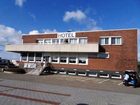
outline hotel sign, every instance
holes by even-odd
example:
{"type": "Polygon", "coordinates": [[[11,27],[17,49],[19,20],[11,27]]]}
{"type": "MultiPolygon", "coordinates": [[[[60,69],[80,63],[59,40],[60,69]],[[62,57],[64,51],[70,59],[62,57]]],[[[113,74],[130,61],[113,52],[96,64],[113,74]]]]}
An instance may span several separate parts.
{"type": "Polygon", "coordinates": [[[57,38],[75,38],[76,34],[75,32],[65,32],[61,33],[57,33],[57,38]]]}

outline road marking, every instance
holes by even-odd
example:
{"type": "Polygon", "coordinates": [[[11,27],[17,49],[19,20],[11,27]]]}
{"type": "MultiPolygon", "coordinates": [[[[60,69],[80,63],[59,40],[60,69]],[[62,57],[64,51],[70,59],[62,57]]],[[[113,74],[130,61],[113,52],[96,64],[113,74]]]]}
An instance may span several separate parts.
{"type": "Polygon", "coordinates": [[[58,102],[46,100],[39,99],[28,97],[21,96],[15,95],[4,93],[0,93],[0,96],[4,96],[9,97],[20,99],[32,101],[44,103],[49,104],[56,105],[60,105],[60,103],[58,102]]]}
{"type": "Polygon", "coordinates": [[[97,82],[100,84],[104,82],[109,81],[111,79],[107,79],[97,82]]]}
{"type": "Polygon", "coordinates": [[[0,85],[0,87],[6,87],[10,88],[23,90],[36,92],[45,93],[58,95],[67,96],[72,96],[69,94],[59,93],[46,91],[39,90],[31,89],[24,88],[20,87],[10,86],[4,85],[0,85]]]}
{"type": "Polygon", "coordinates": [[[121,82],[117,85],[122,85],[124,83],[122,82],[121,82]]]}

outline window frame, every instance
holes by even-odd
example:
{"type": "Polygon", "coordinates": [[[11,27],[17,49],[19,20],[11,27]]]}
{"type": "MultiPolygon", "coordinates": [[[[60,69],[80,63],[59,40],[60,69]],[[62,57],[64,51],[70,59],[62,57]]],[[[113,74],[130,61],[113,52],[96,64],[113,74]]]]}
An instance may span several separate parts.
{"type": "Polygon", "coordinates": [[[70,38],[69,40],[69,44],[78,44],[78,38],[70,38]],[[71,43],[71,40],[74,40],[74,43],[71,43]]]}
{"type": "Polygon", "coordinates": [[[88,56],[84,55],[79,55],[78,58],[78,64],[81,65],[88,65],[88,56]],[[79,63],[79,59],[81,58],[85,58],[86,63],[82,64],[84,63],[79,63]]]}
{"type": "Polygon", "coordinates": [[[29,54],[28,52],[28,62],[35,62],[35,53],[34,52],[30,52],[29,54]],[[29,60],[30,56],[29,57],[30,53],[33,53],[33,60],[29,60]]]}
{"type": "Polygon", "coordinates": [[[122,45],[122,36],[100,36],[99,41],[100,45],[122,45]],[[112,44],[112,39],[114,38],[120,38],[120,44],[116,44],[116,39],[115,40],[115,44],[112,44]],[[101,43],[101,39],[103,39],[107,38],[108,38],[108,44],[105,43],[105,40],[104,41],[104,43],[101,43]]]}
{"type": "Polygon", "coordinates": [[[52,40],[52,43],[51,44],[59,44],[59,39],[55,38],[50,39],[52,40]],[[54,41],[55,40],[55,41],[54,41]],[[56,41],[57,40],[57,41],[56,41]],[[53,41],[54,41],[54,42],[53,41]]]}
{"type": "Polygon", "coordinates": [[[36,52],[35,55],[35,60],[37,62],[41,62],[42,61],[42,55],[44,55],[40,52],[36,52]],[[41,55],[41,56],[37,56],[37,53],[40,53],[41,55]],[[39,58],[40,57],[40,60],[37,60],[36,58],[39,58]]]}
{"type": "Polygon", "coordinates": [[[100,41],[99,39],[100,45],[110,45],[110,37],[100,37],[100,41]],[[106,40],[104,39],[108,39],[108,44],[106,44],[106,40]],[[101,39],[103,39],[103,43],[101,43],[101,39]]]}
{"type": "Polygon", "coordinates": [[[51,56],[51,63],[57,63],[58,65],[59,62],[59,58],[61,57],[58,56],[51,56]],[[53,61],[53,57],[56,57],[57,58],[57,62],[53,62],[52,59],[53,61]]]}
{"type": "Polygon", "coordinates": [[[79,37],[79,41],[78,43],[81,44],[87,44],[88,42],[88,38],[86,37],[79,37]],[[86,41],[84,41],[84,43],[81,43],[80,40],[83,40],[81,39],[86,39],[86,41]],[[86,42],[87,43],[85,43],[85,42],[86,42]]]}
{"type": "Polygon", "coordinates": [[[64,56],[59,56],[61,57],[59,58],[60,60],[59,60],[60,64],[68,64],[68,57],[64,56]],[[66,62],[61,62],[61,59],[62,57],[65,58],[66,58],[66,62]]]}
{"type": "Polygon", "coordinates": [[[69,56],[68,63],[71,64],[77,64],[77,56],[69,56]],[[75,58],[75,63],[70,63],[70,58],[73,58],[71,57],[75,58]]]}
{"type": "Polygon", "coordinates": [[[116,36],[112,37],[111,38],[111,45],[117,45],[122,45],[122,37],[115,37],[116,36]],[[120,44],[116,43],[117,42],[117,38],[121,39],[120,40],[120,43],[118,43],[120,44]],[[113,44],[112,44],[112,40],[114,37],[115,40],[115,43],[113,44]]]}
{"type": "Polygon", "coordinates": [[[22,61],[28,61],[28,53],[26,53],[26,58],[25,56],[26,60],[23,60],[22,58],[23,58],[22,54],[23,54],[22,52],[20,58],[21,56],[21,62],[22,61]]]}
{"type": "Polygon", "coordinates": [[[44,44],[52,44],[52,38],[47,38],[47,39],[44,39],[44,44]],[[46,40],[48,40],[48,42],[46,43],[46,40]],[[49,43],[48,42],[49,42],[49,43]]]}
{"type": "Polygon", "coordinates": [[[102,52],[100,53],[98,53],[97,56],[98,59],[109,59],[110,57],[110,56],[109,52],[104,52],[106,53],[102,52]],[[108,56],[106,57],[99,57],[99,54],[108,54],[108,56]]]}

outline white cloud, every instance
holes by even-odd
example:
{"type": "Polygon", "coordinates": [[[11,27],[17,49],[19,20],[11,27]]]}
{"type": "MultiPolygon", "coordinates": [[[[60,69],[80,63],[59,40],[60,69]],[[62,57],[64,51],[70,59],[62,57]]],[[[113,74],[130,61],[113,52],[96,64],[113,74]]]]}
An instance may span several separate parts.
{"type": "Polygon", "coordinates": [[[6,26],[4,25],[0,25],[0,45],[11,44],[16,44],[21,42],[21,31],[18,31],[11,27],[6,26]]]}
{"type": "Polygon", "coordinates": [[[37,30],[33,30],[29,32],[30,35],[39,34],[39,31],[37,30]]]}
{"type": "Polygon", "coordinates": [[[58,31],[55,29],[50,30],[52,29],[44,29],[40,32],[37,30],[33,30],[29,32],[29,35],[35,35],[41,33],[54,33],[58,31]]]}
{"type": "Polygon", "coordinates": [[[18,54],[9,52],[5,52],[4,48],[6,47],[3,47],[7,44],[17,44],[21,43],[21,31],[18,31],[11,27],[6,26],[4,25],[0,25],[0,57],[8,59],[19,59],[19,58],[18,54]]]}
{"type": "Polygon", "coordinates": [[[68,22],[72,20],[84,25],[85,27],[84,31],[85,30],[101,30],[102,28],[97,25],[97,21],[94,19],[86,15],[86,13],[80,10],[76,10],[78,11],[69,11],[65,12],[63,19],[64,22],[68,22]]]}
{"type": "Polygon", "coordinates": [[[69,11],[65,12],[65,14],[63,18],[63,21],[67,22],[71,20],[74,20],[79,22],[80,21],[81,21],[86,18],[86,17],[85,13],[80,10],[75,10],[77,11],[69,11]]]}
{"type": "Polygon", "coordinates": [[[43,33],[54,33],[58,31],[55,29],[50,30],[52,29],[43,29],[43,33]]]}
{"type": "Polygon", "coordinates": [[[24,2],[27,0],[15,0],[15,5],[20,6],[18,7],[22,7],[24,2]]]}

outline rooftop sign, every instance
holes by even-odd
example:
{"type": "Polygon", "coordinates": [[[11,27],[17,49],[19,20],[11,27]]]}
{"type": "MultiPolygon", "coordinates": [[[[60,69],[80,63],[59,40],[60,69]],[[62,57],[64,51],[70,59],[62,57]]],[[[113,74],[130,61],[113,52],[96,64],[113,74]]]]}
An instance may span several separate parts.
{"type": "Polygon", "coordinates": [[[61,33],[57,33],[57,38],[75,38],[76,34],[75,32],[65,32],[61,33]]]}

